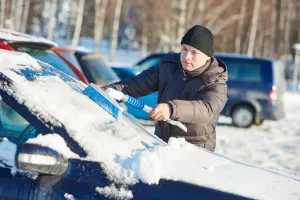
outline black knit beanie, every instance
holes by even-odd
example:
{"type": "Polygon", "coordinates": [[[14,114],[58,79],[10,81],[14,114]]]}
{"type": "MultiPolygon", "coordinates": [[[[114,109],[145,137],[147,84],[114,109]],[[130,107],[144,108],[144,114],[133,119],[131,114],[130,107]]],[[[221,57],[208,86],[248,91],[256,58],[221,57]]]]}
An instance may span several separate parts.
{"type": "Polygon", "coordinates": [[[185,34],[181,41],[181,45],[184,44],[189,45],[201,51],[207,55],[211,57],[212,57],[214,52],[213,48],[214,42],[214,38],[212,32],[207,28],[203,26],[199,25],[195,25],[185,33],[185,34]]]}

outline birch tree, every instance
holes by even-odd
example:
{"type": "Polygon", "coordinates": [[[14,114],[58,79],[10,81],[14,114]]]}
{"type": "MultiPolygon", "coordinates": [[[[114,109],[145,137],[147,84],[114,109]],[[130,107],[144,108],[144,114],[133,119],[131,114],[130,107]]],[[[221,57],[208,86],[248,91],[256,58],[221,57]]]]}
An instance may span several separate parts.
{"type": "Polygon", "coordinates": [[[100,52],[100,46],[103,35],[104,21],[105,12],[107,5],[107,0],[95,0],[95,25],[94,34],[95,46],[95,50],[96,52],[100,52]],[[102,2],[102,6],[101,4],[102,2]]]}
{"type": "Polygon", "coordinates": [[[110,56],[110,60],[113,61],[114,61],[116,54],[117,47],[118,41],[118,36],[120,21],[120,17],[122,5],[123,0],[117,0],[116,3],[114,18],[113,25],[112,34],[111,43],[110,56]]]}
{"type": "Polygon", "coordinates": [[[29,11],[30,0],[25,0],[25,4],[24,9],[22,20],[20,31],[22,32],[26,32],[27,22],[29,11]]]}
{"type": "Polygon", "coordinates": [[[50,20],[48,26],[48,34],[47,38],[50,40],[53,40],[54,35],[56,26],[56,18],[57,4],[57,0],[52,0],[51,3],[49,19],[50,20]]]}
{"type": "Polygon", "coordinates": [[[260,0],[255,0],[253,13],[251,25],[251,30],[250,34],[249,43],[247,54],[249,56],[253,56],[253,52],[254,48],[256,35],[257,31],[259,15],[260,5],[260,0]]]}
{"type": "MultiPolygon", "coordinates": [[[[183,37],[185,30],[186,14],[186,8],[187,0],[180,0],[179,5],[180,10],[179,15],[179,21],[178,25],[179,24],[177,36],[177,40],[178,40],[180,40],[182,36],[183,37]]],[[[178,43],[179,45],[180,41],[178,43]]]]}
{"type": "Polygon", "coordinates": [[[15,29],[19,31],[20,31],[21,27],[22,14],[23,10],[23,0],[18,0],[17,3],[15,13],[16,16],[15,21],[15,29]]]}
{"type": "Polygon", "coordinates": [[[205,8],[205,0],[199,0],[198,6],[199,14],[199,23],[200,25],[204,24],[204,20],[205,8]]]}
{"type": "Polygon", "coordinates": [[[77,17],[75,29],[74,35],[72,41],[72,46],[77,46],[80,36],[82,24],[83,16],[85,1],[86,0],[79,0],[79,3],[77,13],[77,17]]]}
{"type": "Polygon", "coordinates": [[[0,12],[0,28],[4,28],[5,22],[5,14],[6,0],[1,0],[1,4],[0,7],[1,5],[0,12]]]}
{"type": "Polygon", "coordinates": [[[11,0],[10,14],[9,27],[11,29],[15,29],[15,12],[16,0],[11,0]]]}
{"type": "Polygon", "coordinates": [[[242,2],[240,12],[241,17],[238,22],[237,31],[235,42],[235,53],[241,53],[241,41],[243,28],[244,24],[246,9],[246,2],[247,2],[246,0],[242,0],[242,2]]]}

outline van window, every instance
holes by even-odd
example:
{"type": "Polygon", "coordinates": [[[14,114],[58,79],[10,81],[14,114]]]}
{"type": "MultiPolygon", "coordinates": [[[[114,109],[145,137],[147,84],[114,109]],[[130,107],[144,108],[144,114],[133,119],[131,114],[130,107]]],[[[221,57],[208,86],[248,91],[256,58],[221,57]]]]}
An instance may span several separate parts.
{"type": "Polygon", "coordinates": [[[222,59],[225,63],[227,65],[228,71],[229,80],[236,81],[242,81],[257,82],[261,82],[262,78],[261,73],[261,68],[259,63],[251,62],[252,61],[235,60],[237,61],[222,59]]]}

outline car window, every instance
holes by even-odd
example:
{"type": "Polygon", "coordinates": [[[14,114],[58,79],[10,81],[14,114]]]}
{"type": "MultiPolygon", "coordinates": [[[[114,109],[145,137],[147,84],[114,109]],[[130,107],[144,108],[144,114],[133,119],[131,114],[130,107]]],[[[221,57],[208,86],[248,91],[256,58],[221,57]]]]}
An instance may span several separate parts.
{"type": "Polygon", "coordinates": [[[228,71],[228,79],[232,81],[238,81],[257,82],[261,82],[262,78],[261,73],[261,67],[259,63],[251,61],[238,60],[234,60],[220,59],[227,65],[228,71]]]}
{"type": "Polygon", "coordinates": [[[36,129],[25,119],[12,108],[8,105],[2,101],[0,101],[0,139],[1,141],[4,137],[17,144],[21,143],[27,140],[28,139],[36,136],[36,129]]]}
{"type": "Polygon", "coordinates": [[[82,69],[78,61],[73,53],[60,52],[64,57],[72,63],[75,67],[81,71],[82,71],[82,69]]]}
{"type": "Polygon", "coordinates": [[[53,52],[51,50],[33,49],[25,47],[21,47],[17,48],[18,51],[27,53],[31,56],[46,63],[47,63],[60,70],[77,80],[79,80],[79,79],[76,75],[64,61],[60,58],[53,52]]]}
{"type": "Polygon", "coordinates": [[[117,68],[113,68],[114,71],[118,76],[121,80],[125,80],[129,78],[134,76],[134,74],[132,74],[124,70],[117,68]]]}
{"type": "Polygon", "coordinates": [[[82,67],[84,71],[87,76],[91,81],[92,82],[103,85],[105,84],[109,84],[114,82],[119,81],[119,79],[115,72],[108,66],[106,64],[100,56],[96,55],[87,55],[81,57],[81,61],[82,67]]]}
{"type": "Polygon", "coordinates": [[[140,73],[141,72],[151,67],[153,67],[157,66],[157,65],[161,60],[163,58],[159,57],[151,57],[147,59],[142,62],[139,63],[138,66],[136,66],[134,67],[137,72],[137,69],[140,73]]]}

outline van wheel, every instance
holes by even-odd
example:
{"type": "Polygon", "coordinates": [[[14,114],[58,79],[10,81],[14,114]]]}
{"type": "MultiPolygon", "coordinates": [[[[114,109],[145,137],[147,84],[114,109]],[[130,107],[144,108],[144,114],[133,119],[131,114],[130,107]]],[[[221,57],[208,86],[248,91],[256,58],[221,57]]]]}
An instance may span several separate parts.
{"type": "Polygon", "coordinates": [[[251,126],[254,123],[255,115],[254,109],[249,106],[245,105],[241,105],[234,107],[234,108],[231,113],[231,115],[233,126],[238,127],[247,128],[251,126]]]}

